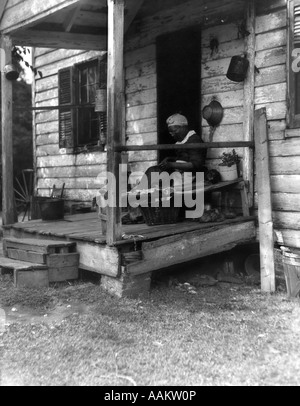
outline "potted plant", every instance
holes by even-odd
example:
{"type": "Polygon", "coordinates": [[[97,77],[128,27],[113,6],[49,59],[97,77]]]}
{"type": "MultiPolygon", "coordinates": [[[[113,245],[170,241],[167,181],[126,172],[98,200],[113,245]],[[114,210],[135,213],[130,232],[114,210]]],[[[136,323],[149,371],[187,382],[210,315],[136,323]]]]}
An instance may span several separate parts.
{"type": "Polygon", "coordinates": [[[238,155],[234,149],[232,151],[227,153],[225,151],[220,158],[221,159],[221,163],[219,165],[219,173],[220,171],[222,181],[227,181],[236,180],[238,177],[238,165],[240,161],[240,159],[238,155]]]}

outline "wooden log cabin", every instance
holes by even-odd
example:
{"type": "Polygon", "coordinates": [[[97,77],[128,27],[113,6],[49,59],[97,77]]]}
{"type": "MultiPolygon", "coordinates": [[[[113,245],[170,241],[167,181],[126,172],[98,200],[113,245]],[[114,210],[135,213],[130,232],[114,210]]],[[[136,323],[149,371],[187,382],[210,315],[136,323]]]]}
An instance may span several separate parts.
{"type": "MultiPolygon", "coordinates": [[[[292,69],[299,37],[297,29],[300,12],[300,0],[257,1],[253,0],[102,0],[3,0],[0,6],[1,47],[9,63],[11,47],[15,45],[33,47],[33,65],[43,74],[35,77],[33,88],[34,185],[36,196],[48,196],[52,186],[65,187],[65,202],[70,205],[76,202],[91,202],[99,190],[98,174],[107,169],[118,176],[118,165],[127,150],[130,172],[143,172],[163,157],[170,143],[164,121],[171,114],[179,110],[187,116],[192,126],[203,138],[208,149],[206,167],[218,169],[220,153],[234,147],[242,158],[242,186],[246,186],[248,206],[241,217],[220,223],[181,222],[177,224],[150,227],[144,224],[122,225],[120,208],[108,208],[106,234],[101,229],[97,213],[69,215],[60,221],[47,222],[39,220],[15,224],[13,207],[12,150],[12,115],[11,84],[2,71],[2,116],[3,220],[5,237],[45,239],[76,241],[81,268],[100,273],[102,285],[120,296],[148,290],[152,271],[231,249],[237,245],[260,240],[262,290],[270,292],[275,290],[273,245],[273,225],[278,244],[300,248],[300,121],[298,76],[292,69]],[[246,55],[249,65],[246,80],[233,83],[226,75],[232,56],[246,55]],[[224,108],[223,121],[213,129],[202,116],[202,109],[214,99],[218,100],[224,108]],[[96,113],[88,88],[94,89],[96,84],[107,96],[107,112],[96,113]],[[128,260],[132,252],[140,254],[139,259],[128,260]]],[[[30,108],[30,106],[18,106],[16,101],[13,108],[30,108]]]]}

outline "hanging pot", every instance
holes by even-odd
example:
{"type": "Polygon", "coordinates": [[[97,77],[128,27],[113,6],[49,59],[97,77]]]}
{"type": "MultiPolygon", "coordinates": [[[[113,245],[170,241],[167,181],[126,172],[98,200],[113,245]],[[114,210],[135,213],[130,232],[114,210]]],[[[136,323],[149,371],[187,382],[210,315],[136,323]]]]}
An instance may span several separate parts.
{"type": "Polygon", "coordinates": [[[18,79],[19,77],[19,73],[18,69],[15,65],[11,64],[9,64],[5,66],[3,71],[4,71],[5,76],[7,80],[12,81],[14,81],[18,79]]]}
{"type": "Polygon", "coordinates": [[[221,121],[223,117],[223,108],[221,104],[217,101],[216,100],[212,100],[209,105],[205,106],[203,109],[202,114],[204,119],[207,120],[208,124],[213,127],[217,126],[221,121]]]}
{"type": "Polygon", "coordinates": [[[249,65],[249,62],[245,55],[243,58],[242,56],[233,56],[230,63],[228,70],[227,75],[226,75],[229,80],[236,82],[241,82],[245,80],[247,73],[249,65]]]}

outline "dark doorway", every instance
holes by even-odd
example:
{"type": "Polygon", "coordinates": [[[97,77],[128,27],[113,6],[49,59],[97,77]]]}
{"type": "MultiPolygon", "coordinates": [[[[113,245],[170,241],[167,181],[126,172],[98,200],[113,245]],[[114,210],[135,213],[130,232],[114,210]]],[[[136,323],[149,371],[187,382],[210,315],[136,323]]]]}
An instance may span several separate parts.
{"type": "MultiPolygon", "coordinates": [[[[201,41],[200,28],[195,28],[164,35],[157,38],[157,64],[158,108],[158,140],[159,144],[174,143],[167,130],[166,123],[166,119],[171,115],[175,113],[180,113],[186,116],[188,119],[190,127],[200,134],[201,129],[200,120],[200,90],[201,68],[201,41]]],[[[170,151],[162,151],[159,155],[159,160],[170,154],[170,151]]]]}

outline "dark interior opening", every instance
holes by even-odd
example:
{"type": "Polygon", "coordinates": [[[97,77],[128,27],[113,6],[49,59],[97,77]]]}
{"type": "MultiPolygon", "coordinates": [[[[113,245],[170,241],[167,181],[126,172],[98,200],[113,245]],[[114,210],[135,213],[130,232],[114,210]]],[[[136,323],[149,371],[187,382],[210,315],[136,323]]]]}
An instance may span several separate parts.
{"type": "MultiPolygon", "coordinates": [[[[157,72],[158,102],[157,106],[158,122],[158,144],[164,144],[173,143],[172,138],[167,131],[166,120],[169,116],[175,113],[180,113],[184,115],[188,118],[190,129],[194,129],[201,136],[200,98],[201,62],[201,33],[199,27],[190,29],[164,35],[157,38],[157,72]]],[[[170,151],[161,151],[159,154],[159,161],[165,157],[171,155],[170,151]]]]}

